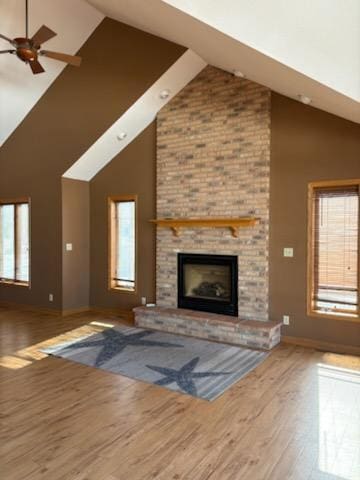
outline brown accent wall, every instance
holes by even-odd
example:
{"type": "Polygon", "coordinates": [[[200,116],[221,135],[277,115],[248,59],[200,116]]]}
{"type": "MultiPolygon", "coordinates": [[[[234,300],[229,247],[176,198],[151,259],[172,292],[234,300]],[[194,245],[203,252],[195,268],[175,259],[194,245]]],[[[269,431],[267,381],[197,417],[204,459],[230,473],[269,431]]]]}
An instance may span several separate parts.
{"type": "MultiPolygon", "coordinates": [[[[116,21],[106,18],[97,28],[79,52],[83,60],[81,68],[67,67],[57,79],[11,136],[0,149],[0,197],[30,196],[32,202],[31,219],[31,289],[0,285],[0,300],[58,309],[62,309],[62,263],[61,176],[131,104],[143,94],[177,59],[184,52],[184,48],[116,21]],[[49,293],[54,293],[54,303],[49,303],[49,293]]],[[[137,168],[137,158],[133,158],[133,168],[137,168]]]]}
{"type": "Polygon", "coordinates": [[[129,145],[105,168],[90,182],[91,226],[91,259],[90,263],[91,279],[90,300],[93,307],[118,308],[124,310],[129,310],[141,304],[141,297],[146,297],[148,302],[155,302],[155,227],[148,222],[155,217],[156,123],[154,122],[129,145]],[[137,293],[127,293],[108,289],[108,206],[107,201],[109,196],[137,194],[138,198],[137,213],[137,293]]]}
{"type": "Polygon", "coordinates": [[[271,128],[270,233],[270,318],[274,320],[281,319],[284,314],[290,315],[290,325],[283,328],[283,335],[301,337],[347,345],[360,345],[360,323],[308,317],[306,311],[307,271],[307,188],[310,181],[360,178],[360,125],[342,119],[274,93],[272,97],[271,128]],[[294,258],[284,258],[282,254],[283,247],[294,247],[294,258]]]}
{"type": "Polygon", "coordinates": [[[63,296],[62,306],[63,310],[69,312],[85,308],[89,306],[89,291],[90,273],[89,269],[90,253],[90,231],[89,227],[90,219],[90,187],[88,182],[63,178],[62,181],[62,286],[62,298],[63,296]],[[72,244],[72,250],[68,251],[65,246],[70,243],[72,244]]]}
{"type": "MultiPolygon", "coordinates": [[[[48,154],[46,161],[39,153],[42,143],[41,132],[37,130],[36,121],[40,119],[36,113],[34,121],[28,123],[27,118],[0,150],[0,198],[8,198],[29,197],[31,201],[30,218],[30,241],[31,245],[30,258],[30,267],[31,288],[0,284],[0,301],[29,305],[35,305],[60,310],[62,297],[61,268],[61,181],[52,172],[52,164],[56,171],[58,158],[53,160],[51,153],[53,149],[45,138],[48,154]],[[54,303],[49,303],[49,293],[53,293],[54,303]]],[[[39,128],[43,127],[41,121],[39,128]]]]}

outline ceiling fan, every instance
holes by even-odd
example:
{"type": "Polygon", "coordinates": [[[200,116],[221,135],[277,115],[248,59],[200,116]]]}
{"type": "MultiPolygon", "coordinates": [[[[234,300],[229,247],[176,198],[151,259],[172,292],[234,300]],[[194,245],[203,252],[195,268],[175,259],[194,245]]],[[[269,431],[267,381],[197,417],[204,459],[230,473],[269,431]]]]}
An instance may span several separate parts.
{"type": "Polygon", "coordinates": [[[20,37],[13,40],[1,34],[0,33],[0,38],[9,42],[14,48],[0,51],[0,54],[7,53],[16,54],[19,59],[28,64],[29,64],[33,74],[38,74],[45,71],[38,60],[39,56],[43,56],[64,62],[76,66],[80,66],[81,62],[81,57],[46,50],[42,50],[42,44],[46,42],[57,35],[56,33],[44,25],[30,38],[28,32],[29,15],[28,14],[28,0],[25,0],[25,38],[20,37]]]}

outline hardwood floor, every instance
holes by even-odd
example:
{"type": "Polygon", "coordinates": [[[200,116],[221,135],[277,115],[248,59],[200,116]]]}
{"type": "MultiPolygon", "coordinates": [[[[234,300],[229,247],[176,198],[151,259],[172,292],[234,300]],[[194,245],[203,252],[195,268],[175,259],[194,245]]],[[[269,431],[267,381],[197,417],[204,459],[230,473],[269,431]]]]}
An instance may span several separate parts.
{"type": "Polygon", "coordinates": [[[117,321],[114,317],[91,314],[62,318],[45,314],[0,308],[0,451],[0,479],[5,480],[150,480],[360,480],[360,358],[330,354],[293,346],[279,346],[258,368],[212,403],[175,393],[165,389],[61,359],[46,356],[38,351],[41,346],[101,329],[117,321]]]}

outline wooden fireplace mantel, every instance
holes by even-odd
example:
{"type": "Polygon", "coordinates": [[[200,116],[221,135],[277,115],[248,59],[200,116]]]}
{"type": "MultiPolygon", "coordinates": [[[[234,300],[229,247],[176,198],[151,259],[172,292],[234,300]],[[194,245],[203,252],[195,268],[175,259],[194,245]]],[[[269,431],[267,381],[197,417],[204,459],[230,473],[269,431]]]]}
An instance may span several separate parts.
{"type": "Polygon", "coordinates": [[[166,218],[150,220],[150,222],[155,224],[160,227],[171,228],[175,236],[179,236],[180,228],[206,227],[215,228],[230,228],[233,237],[238,237],[238,229],[241,227],[247,227],[255,225],[260,219],[256,217],[248,216],[250,217],[226,218],[198,218],[194,219],[184,218],[166,218]]]}

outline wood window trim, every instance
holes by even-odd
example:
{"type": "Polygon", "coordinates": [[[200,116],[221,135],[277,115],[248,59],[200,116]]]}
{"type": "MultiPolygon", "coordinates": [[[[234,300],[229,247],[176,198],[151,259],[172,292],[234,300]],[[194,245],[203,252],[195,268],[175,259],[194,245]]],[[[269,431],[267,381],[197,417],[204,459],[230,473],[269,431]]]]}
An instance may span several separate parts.
{"type": "Polygon", "coordinates": [[[134,194],[132,195],[113,195],[108,197],[108,274],[108,290],[114,292],[130,295],[137,295],[138,291],[138,243],[137,239],[138,235],[138,195],[134,194]],[[114,251],[115,253],[115,232],[113,227],[114,223],[115,207],[116,203],[121,202],[128,202],[133,201],[135,205],[135,285],[133,290],[128,289],[114,285],[113,281],[115,268],[114,251]]]}
{"type": "Polygon", "coordinates": [[[6,205],[10,205],[25,204],[23,203],[29,204],[29,208],[30,206],[30,198],[28,197],[21,197],[17,198],[14,198],[0,199],[0,204],[1,206],[6,205]]]}
{"type": "MultiPolygon", "coordinates": [[[[359,190],[359,198],[360,196],[360,179],[352,179],[348,180],[340,180],[320,181],[310,182],[308,185],[308,215],[307,238],[307,315],[310,317],[325,319],[360,323],[360,312],[358,311],[357,315],[353,315],[349,314],[345,315],[329,313],[324,313],[314,310],[312,306],[314,274],[314,238],[315,226],[314,205],[313,198],[315,188],[358,186],[359,190]]],[[[360,284],[360,232],[358,238],[359,245],[358,266],[358,281],[360,284]]],[[[360,207],[359,209],[359,233],[360,231],[360,207]]]]}
{"type": "MultiPolygon", "coordinates": [[[[31,289],[31,253],[30,255],[31,249],[31,197],[18,197],[16,198],[8,198],[0,199],[0,206],[9,205],[15,205],[27,204],[28,206],[29,224],[28,229],[29,239],[28,237],[29,247],[29,282],[20,281],[5,279],[0,280],[0,285],[11,287],[20,287],[28,289],[31,289]]],[[[17,225],[17,221],[15,221],[15,243],[16,241],[15,249],[18,250],[18,245],[16,239],[17,238],[16,231],[17,225]]]]}

